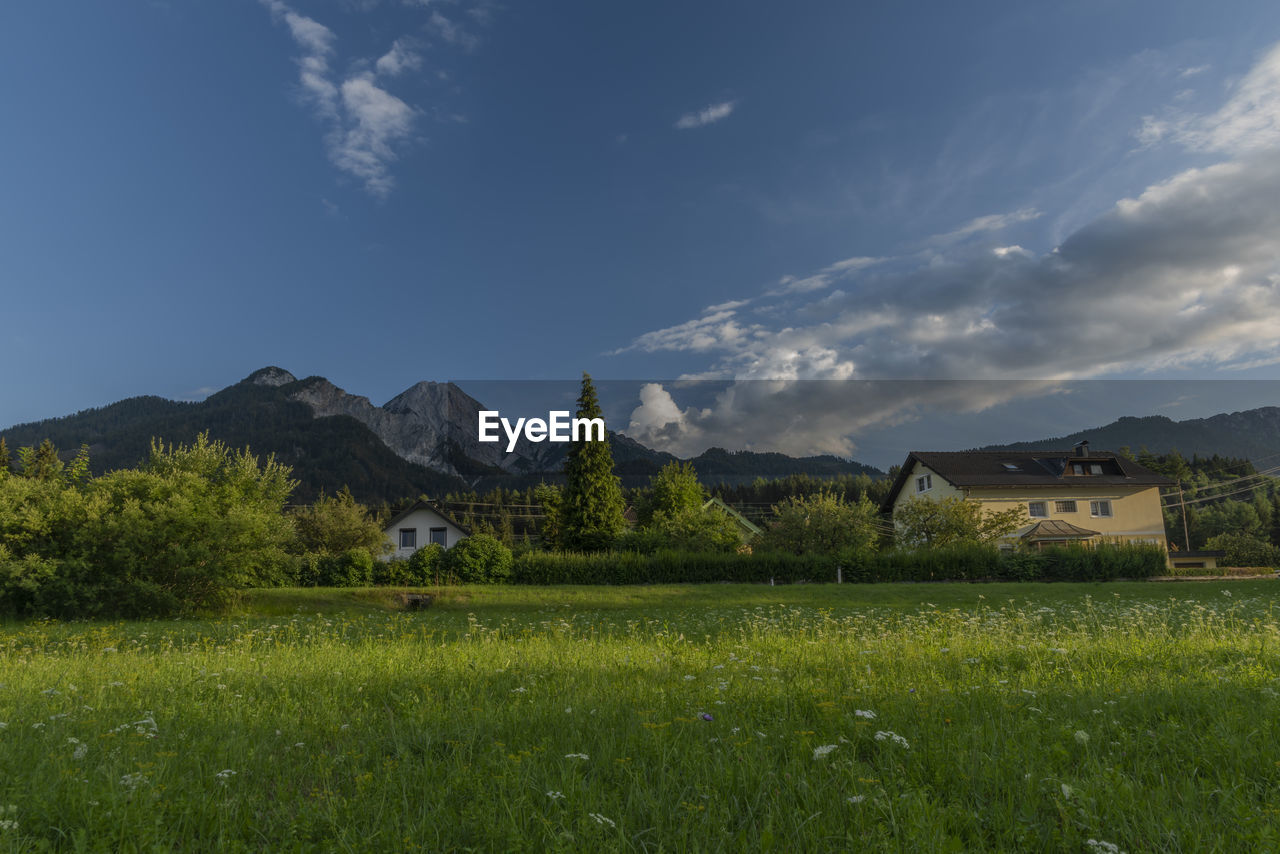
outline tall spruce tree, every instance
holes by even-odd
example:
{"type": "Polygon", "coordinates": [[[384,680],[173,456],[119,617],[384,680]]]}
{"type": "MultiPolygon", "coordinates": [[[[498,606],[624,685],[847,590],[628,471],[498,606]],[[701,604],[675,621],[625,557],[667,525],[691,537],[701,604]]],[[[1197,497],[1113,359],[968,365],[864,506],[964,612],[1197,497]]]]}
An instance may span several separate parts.
{"type": "Polygon", "coordinates": [[[9,472],[11,467],[10,454],[7,444],[4,437],[0,436],[0,475],[9,472]]]}
{"type": "MultiPolygon", "coordinates": [[[[567,482],[562,494],[559,515],[561,547],[571,550],[595,551],[607,549],[625,528],[623,499],[619,478],[614,474],[613,461],[607,434],[604,441],[589,441],[592,437],[590,431],[582,431],[587,435],[569,445],[565,467],[567,482]]],[[[576,418],[604,418],[590,376],[584,372],[580,396],[577,402],[576,418]]]]}

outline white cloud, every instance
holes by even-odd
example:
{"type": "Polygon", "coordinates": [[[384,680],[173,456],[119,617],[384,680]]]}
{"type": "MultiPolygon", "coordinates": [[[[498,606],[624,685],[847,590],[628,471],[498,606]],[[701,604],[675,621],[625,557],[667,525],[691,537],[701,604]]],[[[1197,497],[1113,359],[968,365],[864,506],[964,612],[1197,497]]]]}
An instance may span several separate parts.
{"type": "Polygon", "coordinates": [[[953,242],[977,234],[1002,230],[1012,225],[1036,219],[1042,215],[1040,211],[1033,208],[1024,208],[1009,213],[985,215],[973,219],[953,231],[935,236],[932,241],[939,242],[953,242]]]}
{"type": "Polygon", "coordinates": [[[375,67],[378,74],[390,76],[397,76],[407,70],[416,70],[421,67],[422,58],[417,52],[410,48],[404,39],[397,39],[388,52],[377,60],[375,67]]]}
{"type": "Polygon", "coordinates": [[[363,180],[367,190],[376,196],[385,197],[395,185],[388,167],[396,158],[394,144],[409,138],[415,113],[406,103],[377,86],[371,73],[348,78],[341,86],[342,101],[347,121],[342,128],[335,130],[330,142],[330,156],[336,166],[363,180]]]}
{"type": "MultiPolygon", "coordinates": [[[[769,324],[744,324],[728,309],[638,337],[628,350],[688,352],[709,360],[693,375],[736,379],[716,406],[689,411],[651,391],[634,418],[634,438],[692,454],[709,435],[719,444],[807,453],[821,450],[849,455],[859,429],[896,423],[930,407],[985,407],[1027,394],[1042,394],[1064,380],[1184,368],[1245,369],[1280,362],[1280,191],[1280,149],[1184,171],[1125,200],[1077,230],[1050,252],[1037,254],[1017,246],[966,243],[861,269],[845,287],[796,306],[792,301],[816,288],[769,292],[755,299],[756,316],[769,324]],[[1002,380],[974,395],[966,380],[1002,380]]],[[[784,284],[824,278],[833,264],[784,284]]]]}
{"type": "MultiPolygon", "coordinates": [[[[1187,112],[1177,108],[1168,109],[1161,114],[1144,116],[1135,136],[1144,148],[1166,141],[1173,141],[1193,150],[1240,155],[1264,151],[1280,146],[1280,43],[1268,50],[1246,75],[1233,86],[1228,101],[1214,113],[1202,115],[1187,112]]],[[[1185,69],[1180,76],[1187,77],[1202,73],[1208,66],[1185,69]]]]}
{"type": "Polygon", "coordinates": [[[728,101],[708,106],[699,111],[685,114],[678,119],[673,126],[678,129],[688,129],[700,127],[720,121],[728,117],[735,109],[737,101],[728,101]]]}
{"type": "Polygon", "coordinates": [[[445,41],[468,50],[474,49],[478,43],[478,39],[455,22],[448,18],[436,9],[431,15],[429,23],[430,28],[445,41]]]}
{"type": "Polygon", "coordinates": [[[1237,154],[1260,151],[1280,145],[1280,43],[1267,53],[1236,86],[1230,100],[1216,113],[1194,122],[1180,134],[1180,140],[1192,148],[1237,154]]]}
{"type": "MultiPolygon", "coordinates": [[[[283,21],[303,54],[298,58],[300,86],[320,118],[329,125],[326,142],[329,159],[336,167],[360,180],[367,192],[384,199],[395,186],[389,167],[396,158],[396,145],[410,139],[416,110],[378,85],[373,72],[356,70],[339,83],[334,82],[329,63],[336,39],[332,31],[314,20],[297,13],[280,0],[261,0],[277,21],[283,21]]],[[[376,61],[375,67],[378,73],[394,76],[419,64],[421,59],[401,40],[396,40],[389,52],[376,61]]]]}

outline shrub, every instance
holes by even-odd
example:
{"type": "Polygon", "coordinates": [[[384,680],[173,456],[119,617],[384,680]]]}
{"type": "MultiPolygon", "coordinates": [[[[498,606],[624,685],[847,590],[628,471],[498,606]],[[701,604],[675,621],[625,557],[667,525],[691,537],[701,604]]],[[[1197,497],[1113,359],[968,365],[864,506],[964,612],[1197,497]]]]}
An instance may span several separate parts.
{"type": "Polygon", "coordinates": [[[433,583],[441,569],[444,550],[438,543],[430,543],[414,552],[408,561],[408,579],[405,583],[419,586],[433,583]]]}
{"type": "Polygon", "coordinates": [[[871,553],[878,547],[880,536],[877,529],[879,522],[878,510],[864,494],[857,502],[849,502],[834,492],[823,491],[815,494],[788,498],[773,508],[776,519],[758,539],[759,549],[789,552],[795,554],[813,554],[834,555],[854,548],[871,553]]]}
{"type": "Polygon", "coordinates": [[[801,556],[778,552],[759,553],[750,555],[719,552],[690,552],[665,550],[646,555],[633,552],[595,553],[529,552],[517,559],[513,568],[512,582],[524,584],[641,584],[734,582],[739,583],[782,583],[835,581],[836,575],[834,557],[817,555],[801,556]]]}
{"type": "Polygon", "coordinates": [[[491,535],[485,534],[475,534],[466,538],[445,552],[442,561],[442,569],[462,583],[495,583],[507,580],[511,576],[513,560],[511,550],[491,535]]]}
{"type": "Polygon", "coordinates": [[[1230,567],[1280,567],[1280,549],[1273,545],[1258,538],[1242,533],[1233,534],[1227,533],[1210,538],[1206,543],[1206,548],[1212,550],[1221,550],[1227,552],[1220,565],[1230,567]]]}

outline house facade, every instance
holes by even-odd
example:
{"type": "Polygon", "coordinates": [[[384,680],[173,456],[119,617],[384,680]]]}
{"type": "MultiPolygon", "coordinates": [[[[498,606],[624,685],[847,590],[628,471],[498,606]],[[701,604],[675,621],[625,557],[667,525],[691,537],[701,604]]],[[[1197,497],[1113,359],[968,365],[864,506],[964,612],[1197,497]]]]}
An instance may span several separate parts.
{"type": "Polygon", "coordinates": [[[383,559],[407,558],[419,549],[434,542],[446,549],[451,548],[471,533],[439,507],[425,500],[419,500],[390,520],[384,528],[384,536],[390,549],[383,559]]]}
{"type": "Polygon", "coordinates": [[[885,503],[885,509],[895,511],[904,502],[914,499],[939,501],[950,497],[979,502],[986,511],[998,512],[1022,505],[1026,514],[1025,523],[1001,544],[1009,547],[1020,543],[1033,547],[1071,543],[1119,542],[1156,544],[1168,549],[1160,496],[1160,488],[1174,485],[1172,481],[1118,454],[1106,451],[1090,451],[1085,441],[1071,451],[1023,451],[913,452],[908,455],[885,503]]]}

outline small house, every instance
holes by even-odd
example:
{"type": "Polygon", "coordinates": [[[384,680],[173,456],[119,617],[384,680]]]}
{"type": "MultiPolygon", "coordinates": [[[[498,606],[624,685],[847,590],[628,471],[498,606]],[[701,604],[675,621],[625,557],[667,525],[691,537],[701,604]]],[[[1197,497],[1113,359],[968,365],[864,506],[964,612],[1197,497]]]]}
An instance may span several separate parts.
{"type": "Polygon", "coordinates": [[[385,559],[407,558],[423,546],[434,543],[445,549],[451,548],[469,535],[470,531],[458,522],[443,509],[426,500],[419,500],[393,517],[384,528],[384,534],[390,550],[385,559]]]}

